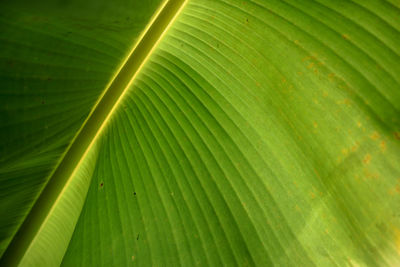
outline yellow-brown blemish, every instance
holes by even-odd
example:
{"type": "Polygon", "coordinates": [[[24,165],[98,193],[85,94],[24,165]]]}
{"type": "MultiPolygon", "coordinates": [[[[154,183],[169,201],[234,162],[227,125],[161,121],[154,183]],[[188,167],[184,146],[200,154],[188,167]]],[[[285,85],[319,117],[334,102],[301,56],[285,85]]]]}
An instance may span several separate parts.
{"type": "Polygon", "coordinates": [[[370,138],[373,140],[378,140],[380,137],[379,133],[375,131],[370,135],[370,138]]]}
{"type": "Polygon", "coordinates": [[[335,78],[335,74],[333,73],[329,73],[328,77],[330,81],[333,81],[335,78]]]}
{"type": "Polygon", "coordinates": [[[365,167],[365,168],[362,169],[362,173],[363,173],[361,178],[364,182],[365,181],[369,179],[379,179],[380,175],[379,173],[371,171],[370,168],[365,167]]]}
{"type": "Polygon", "coordinates": [[[372,155],[369,154],[365,155],[365,156],[363,160],[364,165],[365,164],[369,164],[371,160],[371,156],[372,155]]]}
{"type": "Polygon", "coordinates": [[[345,99],[339,100],[336,102],[338,105],[343,105],[343,104],[347,106],[350,106],[351,104],[351,103],[350,99],[346,98],[345,99]]]}
{"type": "Polygon", "coordinates": [[[319,173],[315,167],[314,169],[313,169],[318,178],[321,178],[319,173]]]}
{"type": "Polygon", "coordinates": [[[295,40],[294,42],[297,46],[299,44],[299,40],[295,40]]]}
{"type": "Polygon", "coordinates": [[[350,38],[348,34],[342,34],[342,38],[346,40],[349,40],[350,38]]]}
{"type": "Polygon", "coordinates": [[[359,129],[362,125],[362,124],[359,120],[357,123],[357,127],[359,127],[359,129]]]}
{"type": "Polygon", "coordinates": [[[313,67],[315,64],[316,63],[312,62],[306,67],[309,69],[313,68],[313,67]]]}
{"type": "Polygon", "coordinates": [[[300,71],[296,73],[299,75],[300,76],[304,75],[303,74],[303,72],[300,71]]]}
{"type": "Polygon", "coordinates": [[[385,141],[381,141],[379,145],[381,151],[384,152],[386,151],[386,145],[385,141]]]}
{"type": "Polygon", "coordinates": [[[314,121],[313,124],[314,128],[317,128],[318,127],[318,123],[314,121]]]}
{"type": "Polygon", "coordinates": [[[347,154],[348,156],[348,149],[347,148],[343,148],[341,151],[342,154],[346,156],[347,154]]]}
{"type": "Polygon", "coordinates": [[[398,181],[396,185],[388,190],[388,193],[392,196],[400,194],[400,179],[398,179],[398,181]]]}
{"type": "Polygon", "coordinates": [[[363,171],[366,179],[378,179],[380,175],[378,174],[380,173],[371,172],[367,169],[364,169],[363,171]]]}
{"type": "Polygon", "coordinates": [[[354,152],[358,149],[359,145],[359,142],[355,142],[357,143],[351,147],[351,151],[354,152]]]}
{"type": "Polygon", "coordinates": [[[398,140],[400,140],[400,132],[394,132],[394,138],[398,140]]]}

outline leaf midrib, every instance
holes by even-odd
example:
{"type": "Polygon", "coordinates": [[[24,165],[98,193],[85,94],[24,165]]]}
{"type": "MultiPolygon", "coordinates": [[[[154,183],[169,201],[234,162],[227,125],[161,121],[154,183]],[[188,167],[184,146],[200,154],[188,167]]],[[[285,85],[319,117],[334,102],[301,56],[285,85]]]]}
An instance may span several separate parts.
{"type": "Polygon", "coordinates": [[[142,67],[169,27],[183,8],[187,0],[166,0],[155,14],[129,55],[107,87],[92,110],[68,148],[57,166],[50,175],[47,183],[34,205],[12,240],[0,261],[0,265],[9,266],[17,266],[37,234],[40,228],[49,216],[53,207],[62,194],[63,190],[68,184],[89,150],[96,140],[121,101],[142,67]]]}

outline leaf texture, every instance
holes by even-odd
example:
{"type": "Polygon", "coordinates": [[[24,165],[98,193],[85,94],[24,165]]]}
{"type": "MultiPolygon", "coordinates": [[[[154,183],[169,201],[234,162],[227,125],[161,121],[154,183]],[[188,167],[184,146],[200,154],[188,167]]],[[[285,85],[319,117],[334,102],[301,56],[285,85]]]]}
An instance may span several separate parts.
{"type": "Polygon", "coordinates": [[[2,1],[0,5],[0,143],[0,257],[28,213],[51,174],[99,97],[143,30],[161,2],[157,0],[151,0],[139,2],[131,1],[118,1],[113,3],[106,1],[70,1],[64,2],[44,1],[37,2],[19,1],[2,1]]]}
{"type": "Polygon", "coordinates": [[[386,266],[399,264],[399,218],[396,212],[400,204],[398,191],[400,172],[399,163],[399,83],[396,73],[399,69],[399,27],[390,17],[398,9],[372,1],[367,4],[345,1],[336,4],[329,1],[218,1],[192,0],[185,8],[137,78],[103,135],[99,159],[85,205],[62,266],[273,266],[342,266],[351,265],[386,266]],[[382,11],[374,12],[376,4],[382,11]]]}
{"type": "MultiPolygon", "coordinates": [[[[395,1],[261,0],[246,1],[232,0],[189,0],[135,79],[97,141],[91,155],[96,155],[89,172],[81,171],[91,181],[83,207],[62,261],[61,266],[392,266],[400,265],[400,164],[400,45],[400,10],[395,1]]],[[[42,255],[39,249],[23,260],[29,264],[42,255]]],[[[50,239],[40,233],[38,238],[45,241],[50,239]]]]}

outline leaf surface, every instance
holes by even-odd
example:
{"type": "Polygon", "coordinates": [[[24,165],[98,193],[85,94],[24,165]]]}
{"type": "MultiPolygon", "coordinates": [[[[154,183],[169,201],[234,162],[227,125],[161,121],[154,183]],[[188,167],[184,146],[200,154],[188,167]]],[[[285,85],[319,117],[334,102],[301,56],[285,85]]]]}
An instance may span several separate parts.
{"type": "Polygon", "coordinates": [[[91,110],[129,53],[137,39],[160,4],[160,0],[137,1],[64,1],[16,1],[1,1],[0,6],[0,192],[0,256],[2,255],[46,183],[91,110]]]}
{"type": "Polygon", "coordinates": [[[283,1],[189,0],[137,75],[96,142],[97,161],[93,167],[91,182],[83,208],[62,262],[63,266],[356,266],[395,266],[400,264],[400,224],[398,211],[400,203],[400,80],[398,74],[400,70],[400,12],[395,2],[375,1],[283,1]]]}

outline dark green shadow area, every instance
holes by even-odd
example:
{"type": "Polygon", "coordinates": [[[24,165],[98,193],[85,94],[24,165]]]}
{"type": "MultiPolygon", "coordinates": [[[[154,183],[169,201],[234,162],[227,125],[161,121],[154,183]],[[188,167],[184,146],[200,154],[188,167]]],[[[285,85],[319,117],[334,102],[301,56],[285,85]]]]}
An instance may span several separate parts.
{"type": "Polygon", "coordinates": [[[1,265],[10,266],[17,264],[76,166],[124,89],[181,5],[184,1],[170,1],[164,8],[109,87],[103,97],[82,128],[84,122],[93,106],[108,84],[118,67],[127,56],[140,34],[147,25],[161,1],[133,1],[122,5],[115,2],[91,2],[69,1],[57,2],[43,1],[40,5],[21,1],[5,1],[1,3],[0,20],[0,81],[1,85],[0,92],[0,197],[2,201],[0,205],[0,245],[1,265]]]}

